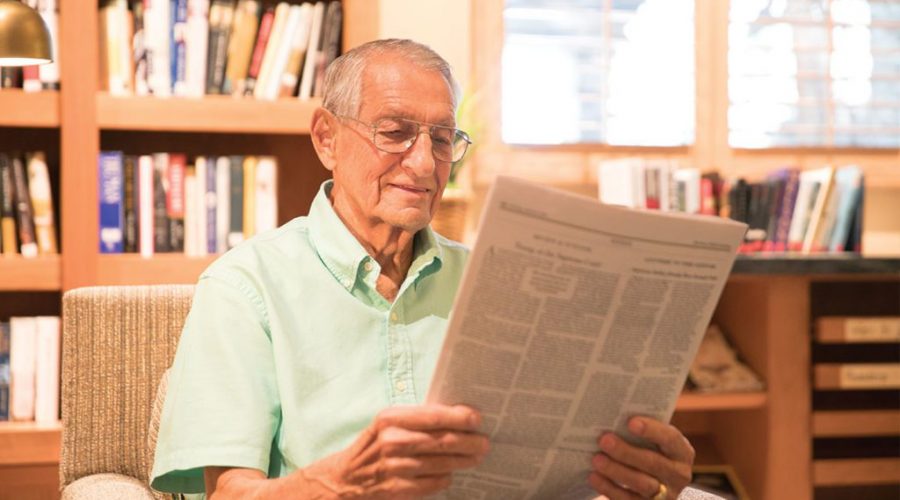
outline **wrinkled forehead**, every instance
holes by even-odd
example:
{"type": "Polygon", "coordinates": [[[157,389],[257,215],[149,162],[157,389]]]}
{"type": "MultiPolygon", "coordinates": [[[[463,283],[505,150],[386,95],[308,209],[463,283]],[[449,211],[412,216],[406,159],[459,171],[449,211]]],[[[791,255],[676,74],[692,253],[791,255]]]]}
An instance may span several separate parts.
{"type": "Polygon", "coordinates": [[[439,70],[427,67],[396,54],[384,54],[372,58],[365,66],[360,84],[361,101],[359,111],[361,115],[367,109],[389,106],[402,106],[410,108],[410,112],[447,115],[442,121],[453,118],[455,111],[454,93],[451,85],[439,70]]]}

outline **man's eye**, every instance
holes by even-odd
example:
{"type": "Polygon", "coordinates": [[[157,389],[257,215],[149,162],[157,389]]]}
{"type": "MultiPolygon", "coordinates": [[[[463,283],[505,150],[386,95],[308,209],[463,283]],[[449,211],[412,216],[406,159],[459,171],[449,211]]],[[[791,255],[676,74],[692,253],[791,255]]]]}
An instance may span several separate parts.
{"type": "Polygon", "coordinates": [[[407,138],[409,135],[407,131],[400,129],[394,130],[384,130],[377,132],[382,136],[389,139],[401,140],[407,138]]]}

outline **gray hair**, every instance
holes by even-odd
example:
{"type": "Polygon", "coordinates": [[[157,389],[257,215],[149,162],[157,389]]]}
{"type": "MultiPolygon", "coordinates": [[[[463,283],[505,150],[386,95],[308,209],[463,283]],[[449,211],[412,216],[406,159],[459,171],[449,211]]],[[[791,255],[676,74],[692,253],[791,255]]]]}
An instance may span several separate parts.
{"type": "Polygon", "coordinates": [[[449,63],[430,47],[414,41],[405,39],[383,39],[369,42],[354,48],[336,59],[327,67],[324,78],[323,107],[336,115],[357,117],[361,104],[361,93],[363,74],[367,64],[371,59],[384,54],[396,54],[427,71],[438,71],[447,83],[451,91],[454,110],[458,103],[460,90],[451,70],[449,63]]]}

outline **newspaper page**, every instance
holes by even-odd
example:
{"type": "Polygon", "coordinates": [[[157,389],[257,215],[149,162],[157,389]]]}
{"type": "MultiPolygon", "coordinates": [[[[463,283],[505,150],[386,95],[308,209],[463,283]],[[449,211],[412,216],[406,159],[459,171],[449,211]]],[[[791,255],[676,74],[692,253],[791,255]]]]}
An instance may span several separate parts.
{"type": "Polygon", "coordinates": [[[483,412],[482,431],[490,437],[491,449],[485,461],[473,470],[455,474],[448,498],[483,499],[514,498],[572,498],[574,490],[584,490],[599,436],[608,429],[641,446],[626,430],[628,417],[638,414],[668,421],[730,270],[747,225],[721,218],[634,210],[603,205],[594,200],[507,177],[498,177],[488,197],[477,239],[462,281],[428,397],[430,403],[467,404],[483,412]]]}

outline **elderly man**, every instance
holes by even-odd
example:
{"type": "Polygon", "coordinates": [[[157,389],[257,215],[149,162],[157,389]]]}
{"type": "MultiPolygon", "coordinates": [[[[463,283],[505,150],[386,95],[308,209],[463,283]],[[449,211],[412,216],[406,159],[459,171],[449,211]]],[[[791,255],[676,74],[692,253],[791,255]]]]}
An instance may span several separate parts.
{"type": "MultiPolygon", "coordinates": [[[[478,433],[481,417],[476,410],[462,406],[422,405],[440,348],[452,302],[466,261],[467,249],[436,234],[427,226],[436,211],[453,162],[461,160],[469,143],[467,135],[455,128],[456,86],[446,62],[429,48],[407,40],[381,40],[358,47],[332,63],[327,71],[324,104],[312,115],[311,136],[319,158],[332,175],[312,202],[309,214],[244,243],[220,258],[201,276],[171,372],[151,484],[162,491],[204,492],[216,498],[415,498],[447,489],[454,471],[476,466],[489,450],[488,438],[478,433]]],[[[585,484],[614,499],[676,496],[689,481],[693,450],[677,429],[649,418],[634,418],[630,429],[659,446],[659,452],[635,448],[613,434],[600,436],[592,473],[585,484]]]]}

